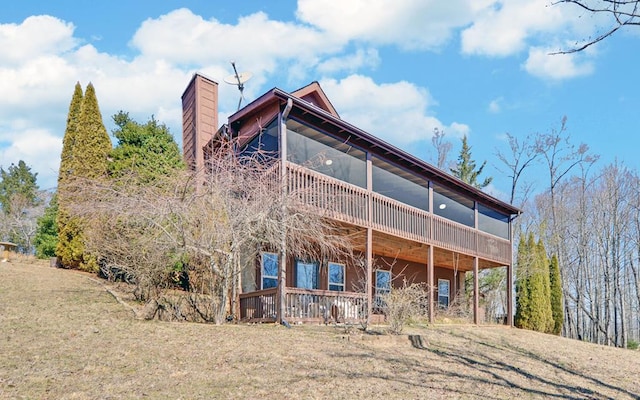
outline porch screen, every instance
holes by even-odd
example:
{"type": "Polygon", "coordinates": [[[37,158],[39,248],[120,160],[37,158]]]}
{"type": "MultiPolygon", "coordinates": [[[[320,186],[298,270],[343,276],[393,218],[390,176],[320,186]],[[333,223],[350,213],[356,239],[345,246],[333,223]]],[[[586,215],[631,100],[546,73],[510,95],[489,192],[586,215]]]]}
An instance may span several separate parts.
{"type": "Polygon", "coordinates": [[[406,171],[392,165],[376,157],[372,159],[373,164],[372,169],[372,187],[375,192],[399,201],[408,205],[427,211],[429,206],[429,190],[427,181],[406,171]]]}
{"type": "Polygon", "coordinates": [[[505,239],[509,239],[509,216],[500,213],[480,204],[478,206],[478,228],[483,231],[500,237],[505,239]]]}
{"type": "Polygon", "coordinates": [[[337,179],[365,188],[366,184],[366,153],[354,147],[347,142],[341,141],[320,131],[290,119],[287,123],[287,152],[289,161],[337,179]]]}
{"type": "Polygon", "coordinates": [[[434,185],[433,200],[434,214],[465,225],[471,227],[475,226],[473,205],[473,201],[449,190],[443,187],[434,185]]]}

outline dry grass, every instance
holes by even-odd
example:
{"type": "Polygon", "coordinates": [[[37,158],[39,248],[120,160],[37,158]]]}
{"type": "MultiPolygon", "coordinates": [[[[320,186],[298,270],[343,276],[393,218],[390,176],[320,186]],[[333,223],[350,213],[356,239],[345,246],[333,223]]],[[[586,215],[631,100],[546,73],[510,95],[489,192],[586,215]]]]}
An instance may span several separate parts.
{"type": "Polygon", "coordinates": [[[334,327],[298,326],[291,329],[273,325],[212,325],[135,320],[130,309],[117,302],[94,277],[81,273],[50,268],[43,263],[0,263],[0,398],[53,399],[118,399],[122,398],[179,399],[250,398],[379,398],[402,399],[442,398],[497,399],[524,398],[640,398],[640,352],[605,347],[514,329],[465,326],[440,326],[408,332],[418,335],[412,343],[407,336],[371,335],[343,335],[342,330],[334,327]]]}

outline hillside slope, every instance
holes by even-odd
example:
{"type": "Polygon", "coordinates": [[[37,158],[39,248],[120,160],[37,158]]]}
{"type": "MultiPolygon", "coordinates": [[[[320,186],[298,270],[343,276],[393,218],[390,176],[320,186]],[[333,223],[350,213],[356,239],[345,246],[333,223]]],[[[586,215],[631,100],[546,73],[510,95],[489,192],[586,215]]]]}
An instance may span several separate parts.
{"type": "Polygon", "coordinates": [[[0,263],[0,398],[76,399],[165,398],[179,399],[250,398],[375,398],[398,399],[447,398],[476,399],[549,398],[625,399],[640,398],[640,352],[604,347],[516,329],[466,326],[443,326],[411,331],[422,338],[422,346],[406,336],[344,335],[340,328],[299,326],[289,329],[274,325],[230,325],[218,327],[210,325],[136,320],[129,309],[118,303],[102,284],[87,274],[50,268],[41,263],[12,263],[0,263]]]}

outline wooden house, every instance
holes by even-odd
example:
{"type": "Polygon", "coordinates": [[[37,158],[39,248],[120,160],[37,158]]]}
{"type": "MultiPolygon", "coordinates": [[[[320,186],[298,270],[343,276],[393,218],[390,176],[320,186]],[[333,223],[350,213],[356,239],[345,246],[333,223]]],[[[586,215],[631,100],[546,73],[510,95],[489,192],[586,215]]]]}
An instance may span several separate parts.
{"type": "MultiPolygon", "coordinates": [[[[465,274],[473,273],[473,301],[474,321],[479,324],[478,271],[485,268],[507,267],[507,325],[513,323],[512,221],[521,212],[517,208],[495,198],[412,155],[341,119],[317,81],[307,86],[292,93],[273,88],[229,117],[226,127],[228,133],[248,146],[257,143],[276,154],[281,171],[285,171],[289,187],[314,181],[316,204],[322,204],[323,195],[342,200],[329,202],[333,218],[361,233],[361,242],[356,246],[363,256],[366,288],[358,288],[358,266],[331,259],[298,259],[267,251],[263,251],[244,277],[240,302],[240,318],[246,320],[304,322],[325,320],[329,317],[340,320],[375,319],[378,299],[393,286],[399,273],[413,281],[424,282],[434,289],[429,291],[429,319],[433,321],[435,307],[448,307],[464,286],[465,274]],[[322,153],[322,163],[307,162],[322,153]],[[395,271],[391,265],[402,265],[395,271]]],[[[202,167],[206,156],[203,150],[218,130],[217,113],[217,83],[196,73],[183,94],[183,142],[185,159],[198,168],[202,167]]]]}

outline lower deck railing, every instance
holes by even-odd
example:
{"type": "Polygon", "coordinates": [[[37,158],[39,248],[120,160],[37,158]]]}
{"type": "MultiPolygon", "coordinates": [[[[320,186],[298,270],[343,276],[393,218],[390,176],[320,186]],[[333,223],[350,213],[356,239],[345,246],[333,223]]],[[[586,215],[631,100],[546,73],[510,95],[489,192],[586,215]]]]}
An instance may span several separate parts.
{"type": "MultiPolygon", "coordinates": [[[[334,322],[339,323],[364,321],[367,317],[367,310],[366,295],[361,293],[293,288],[286,288],[284,318],[288,323],[303,322],[334,322]]],[[[273,288],[252,292],[240,294],[240,319],[244,321],[276,321],[277,288],[273,288]]]]}
{"type": "Polygon", "coordinates": [[[277,287],[246,293],[240,294],[240,320],[259,321],[267,322],[276,320],[277,310],[276,306],[277,302],[277,287]]]}

